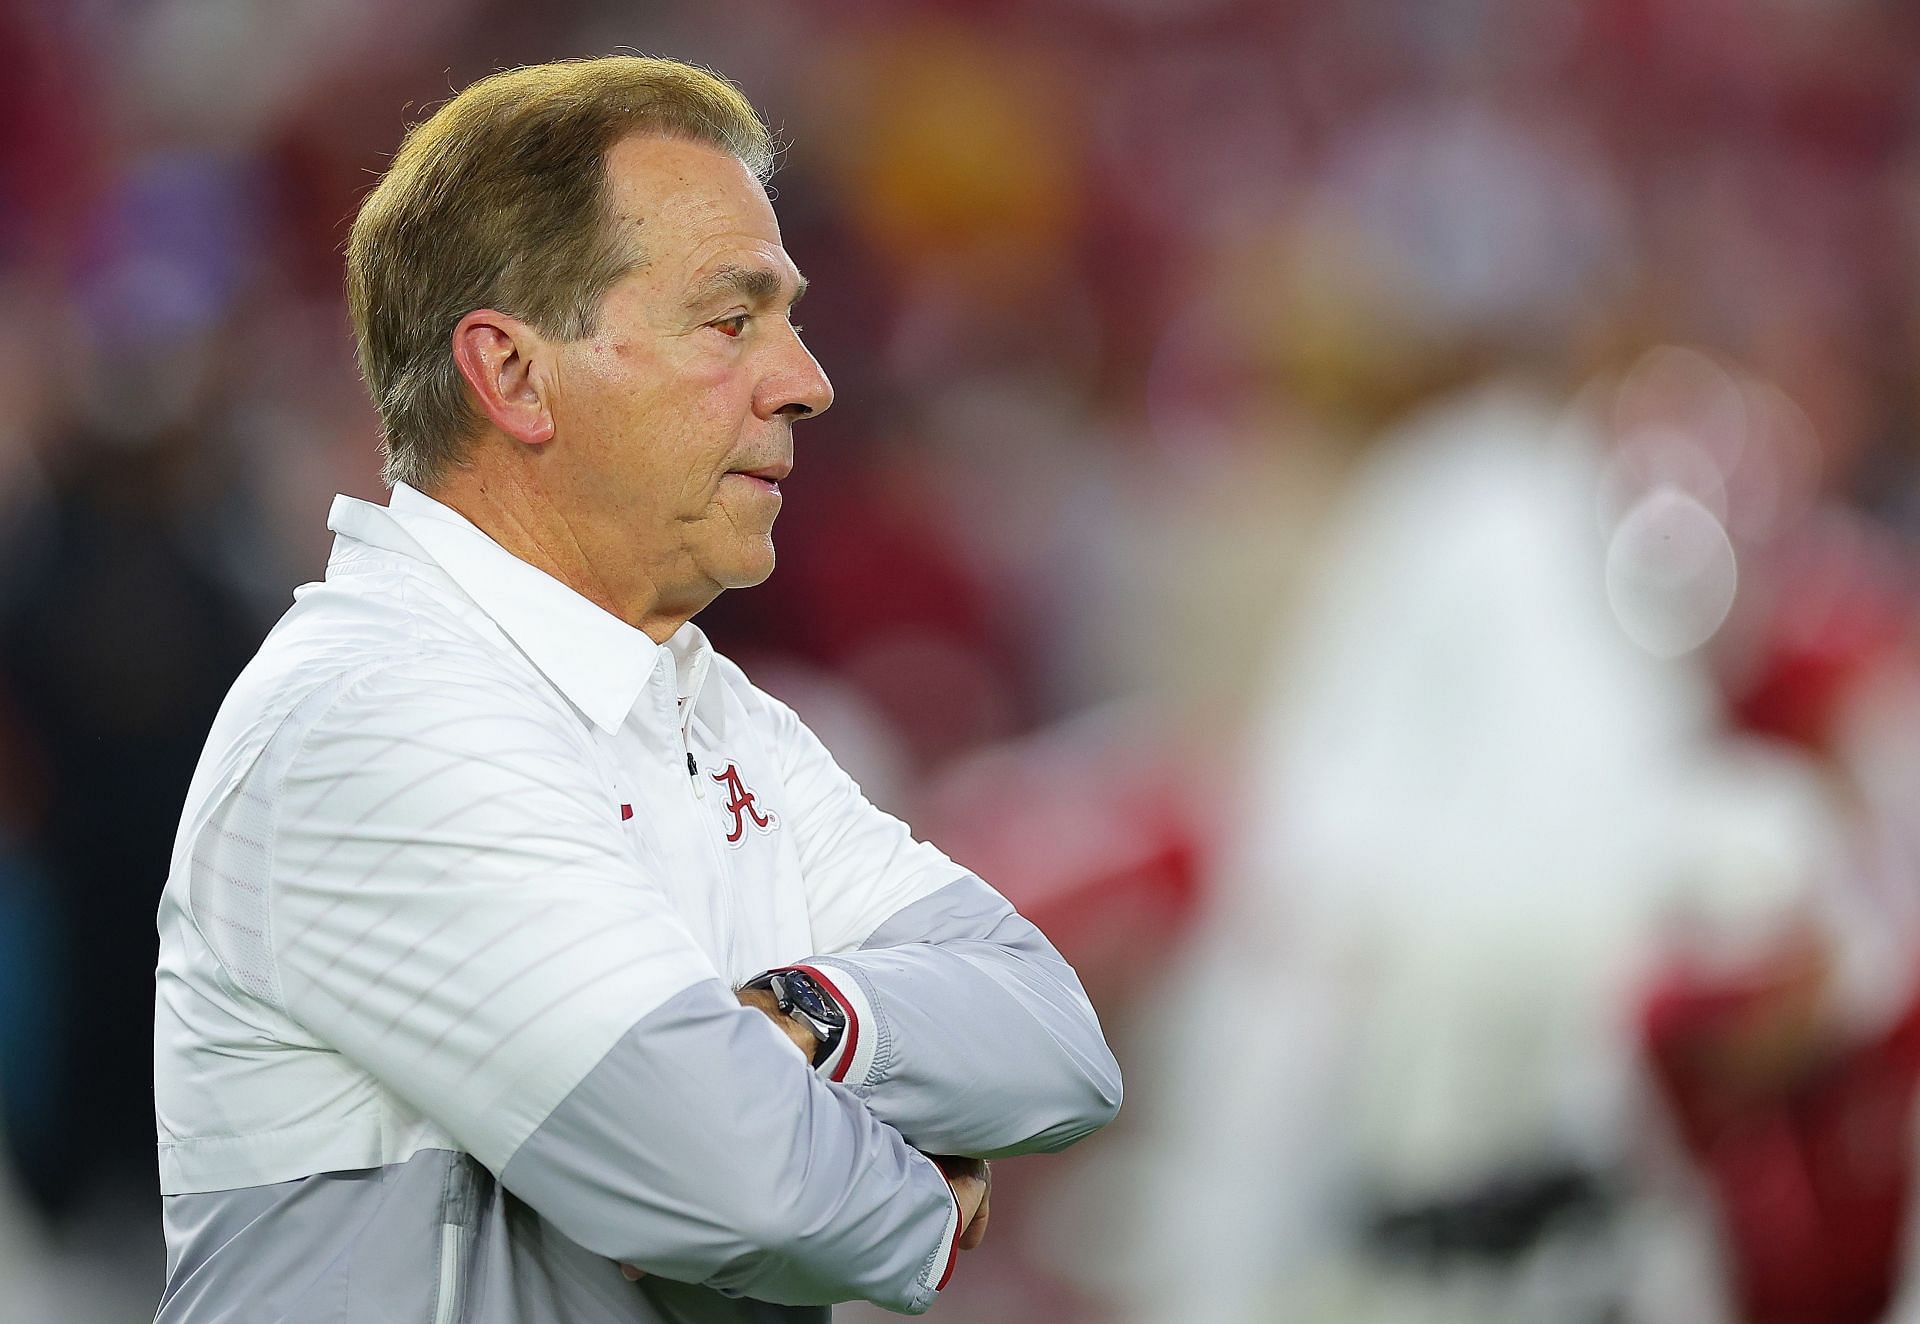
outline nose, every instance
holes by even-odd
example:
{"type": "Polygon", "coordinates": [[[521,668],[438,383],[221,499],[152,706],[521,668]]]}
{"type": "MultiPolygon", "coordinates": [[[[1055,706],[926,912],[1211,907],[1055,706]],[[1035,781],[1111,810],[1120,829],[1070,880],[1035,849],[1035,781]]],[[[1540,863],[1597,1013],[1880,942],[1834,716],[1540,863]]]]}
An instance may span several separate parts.
{"type": "Polygon", "coordinates": [[[785,332],[787,339],[777,366],[762,382],[757,396],[755,412],[765,419],[783,416],[789,419],[808,418],[824,412],[833,404],[834,394],[832,384],[817,361],[792,328],[788,327],[785,332]]]}

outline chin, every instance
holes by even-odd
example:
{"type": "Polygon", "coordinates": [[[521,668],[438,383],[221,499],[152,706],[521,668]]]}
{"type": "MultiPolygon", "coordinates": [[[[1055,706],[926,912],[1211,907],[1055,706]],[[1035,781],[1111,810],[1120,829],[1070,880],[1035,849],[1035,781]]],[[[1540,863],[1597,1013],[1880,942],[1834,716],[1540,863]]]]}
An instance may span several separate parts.
{"type": "Polygon", "coordinates": [[[725,589],[736,589],[754,587],[766,581],[771,575],[775,567],[775,558],[770,541],[763,548],[738,557],[719,581],[725,589]]]}

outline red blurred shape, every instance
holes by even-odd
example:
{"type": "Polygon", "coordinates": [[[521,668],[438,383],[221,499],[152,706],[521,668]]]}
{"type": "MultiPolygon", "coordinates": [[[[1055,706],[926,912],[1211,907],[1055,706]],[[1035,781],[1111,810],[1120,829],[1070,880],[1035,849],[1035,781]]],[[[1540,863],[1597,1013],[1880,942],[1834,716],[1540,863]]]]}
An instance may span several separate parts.
{"type": "Polygon", "coordinates": [[[1872,1324],[1882,1318],[1896,1290],[1912,1178],[1912,1113],[1920,1077],[1920,996],[1910,1001],[1888,1030],[1861,1042],[1837,1043],[1813,1028],[1822,975],[1789,952],[1741,977],[1706,980],[1677,972],[1650,997],[1643,1021],[1653,1076],[1690,1155],[1708,1182],[1718,1213],[1742,1317],[1751,1324],[1872,1324]]]}

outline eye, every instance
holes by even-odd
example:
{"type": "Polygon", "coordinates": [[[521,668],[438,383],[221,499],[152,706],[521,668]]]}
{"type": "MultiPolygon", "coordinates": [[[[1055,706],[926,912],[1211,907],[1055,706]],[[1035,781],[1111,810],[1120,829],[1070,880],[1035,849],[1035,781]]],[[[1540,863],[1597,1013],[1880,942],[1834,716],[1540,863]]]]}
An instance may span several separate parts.
{"type": "Polygon", "coordinates": [[[709,324],[714,328],[730,338],[737,338],[744,333],[745,326],[750,319],[750,314],[737,314],[709,324]]]}

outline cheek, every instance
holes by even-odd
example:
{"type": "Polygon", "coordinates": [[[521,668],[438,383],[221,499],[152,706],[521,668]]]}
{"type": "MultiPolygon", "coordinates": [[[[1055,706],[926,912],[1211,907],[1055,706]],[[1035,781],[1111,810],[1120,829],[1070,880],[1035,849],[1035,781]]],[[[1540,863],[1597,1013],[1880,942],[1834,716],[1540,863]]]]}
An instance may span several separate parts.
{"type": "Polygon", "coordinates": [[[712,474],[724,471],[741,458],[741,436],[751,416],[752,389],[747,374],[736,364],[715,364],[707,362],[682,377],[672,403],[676,429],[688,444],[685,453],[690,467],[712,474]]]}
{"type": "Polygon", "coordinates": [[[594,338],[578,346],[555,419],[579,440],[598,479],[621,493],[621,501],[676,506],[682,518],[708,512],[722,499],[721,478],[740,458],[740,434],[751,415],[752,385],[745,357],[728,349],[714,350],[677,343],[666,353],[642,353],[630,342],[594,338]]]}
{"type": "Polygon", "coordinates": [[[683,419],[708,421],[742,409],[742,403],[750,400],[750,389],[740,356],[728,350],[693,344],[676,344],[670,353],[645,356],[622,355],[609,365],[609,383],[630,397],[637,411],[683,419]]]}
{"type": "Polygon", "coordinates": [[[690,412],[708,421],[710,426],[727,425],[737,431],[749,411],[752,398],[751,376],[742,360],[728,356],[727,360],[704,359],[681,377],[683,403],[690,412]]]}
{"type": "Polygon", "coordinates": [[[556,406],[556,422],[573,431],[597,449],[607,447],[653,408],[650,397],[660,374],[625,345],[596,339],[581,346],[571,364],[556,406]]]}

